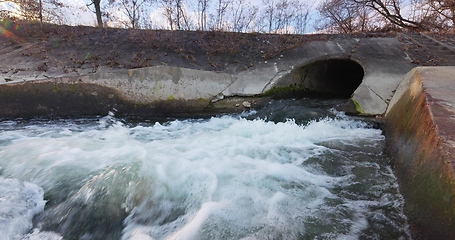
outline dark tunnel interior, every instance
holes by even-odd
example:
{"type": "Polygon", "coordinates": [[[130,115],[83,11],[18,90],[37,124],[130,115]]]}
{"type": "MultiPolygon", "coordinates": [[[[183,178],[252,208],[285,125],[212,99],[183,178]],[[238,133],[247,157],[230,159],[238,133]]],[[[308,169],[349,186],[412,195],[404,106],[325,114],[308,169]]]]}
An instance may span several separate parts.
{"type": "Polygon", "coordinates": [[[300,69],[301,82],[306,93],[310,97],[337,98],[350,98],[353,93],[362,82],[364,75],[364,69],[360,64],[352,60],[346,59],[328,59],[324,60],[320,60],[303,66],[300,69]]]}

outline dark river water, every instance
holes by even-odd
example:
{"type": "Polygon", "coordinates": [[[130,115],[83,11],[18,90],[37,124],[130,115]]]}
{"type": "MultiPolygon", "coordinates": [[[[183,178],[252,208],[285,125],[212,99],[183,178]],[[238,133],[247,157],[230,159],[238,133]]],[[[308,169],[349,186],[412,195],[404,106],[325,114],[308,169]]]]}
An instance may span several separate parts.
{"type": "Polygon", "coordinates": [[[374,124],[347,116],[332,109],[341,101],[304,99],[274,101],[261,110],[202,119],[144,119],[118,118],[112,115],[95,118],[52,120],[10,120],[0,122],[0,239],[289,239],[411,239],[406,217],[403,213],[403,200],[390,165],[390,159],[384,155],[384,137],[374,124]]]}

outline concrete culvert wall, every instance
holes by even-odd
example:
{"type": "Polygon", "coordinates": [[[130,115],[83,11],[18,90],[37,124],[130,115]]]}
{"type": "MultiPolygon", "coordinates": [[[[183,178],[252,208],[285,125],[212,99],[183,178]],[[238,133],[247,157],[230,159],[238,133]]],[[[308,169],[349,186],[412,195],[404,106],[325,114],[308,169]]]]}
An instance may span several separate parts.
{"type": "Polygon", "coordinates": [[[353,93],[362,82],[364,75],[364,69],[358,62],[348,59],[325,59],[312,62],[296,68],[286,76],[283,77],[282,81],[273,89],[273,93],[279,97],[305,97],[328,98],[350,98],[353,93]]]}

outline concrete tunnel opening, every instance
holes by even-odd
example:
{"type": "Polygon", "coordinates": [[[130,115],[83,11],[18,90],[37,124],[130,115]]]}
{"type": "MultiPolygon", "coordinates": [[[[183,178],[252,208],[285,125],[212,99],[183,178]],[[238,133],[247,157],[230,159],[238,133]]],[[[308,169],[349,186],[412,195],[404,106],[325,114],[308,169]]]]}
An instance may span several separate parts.
{"type": "Polygon", "coordinates": [[[354,91],[355,91],[362,81],[364,76],[364,68],[358,63],[348,59],[328,59],[314,62],[306,65],[301,68],[301,75],[304,86],[312,95],[319,96],[326,98],[350,98],[354,91]]]}
{"type": "Polygon", "coordinates": [[[347,99],[351,97],[354,92],[362,82],[364,75],[364,68],[357,62],[350,59],[325,59],[312,62],[296,68],[278,84],[275,93],[275,97],[282,97],[301,98],[305,97],[318,98],[342,98],[347,99]]]}

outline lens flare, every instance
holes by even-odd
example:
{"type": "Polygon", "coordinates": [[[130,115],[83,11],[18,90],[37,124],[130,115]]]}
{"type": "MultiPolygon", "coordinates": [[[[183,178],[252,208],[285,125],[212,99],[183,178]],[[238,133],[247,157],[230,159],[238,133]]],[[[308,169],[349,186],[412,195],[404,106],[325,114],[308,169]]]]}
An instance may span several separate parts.
{"type": "Polygon", "coordinates": [[[0,27],[0,34],[3,36],[7,38],[11,38],[13,35],[13,33],[9,31],[2,27],[0,27]]]}
{"type": "Polygon", "coordinates": [[[20,25],[18,24],[14,24],[9,20],[5,20],[7,21],[0,21],[0,35],[2,35],[4,37],[9,38],[13,41],[17,43],[23,42],[22,39],[21,39],[15,35],[12,31],[8,30],[9,29],[12,27],[16,32],[17,31],[20,29],[20,25]],[[2,25],[4,26],[1,26],[2,25]]]}
{"type": "Polygon", "coordinates": [[[11,21],[9,20],[8,20],[4,23],[4,27],[7,29],[9,29],[10,25],[11,25],[11,21]]]}

